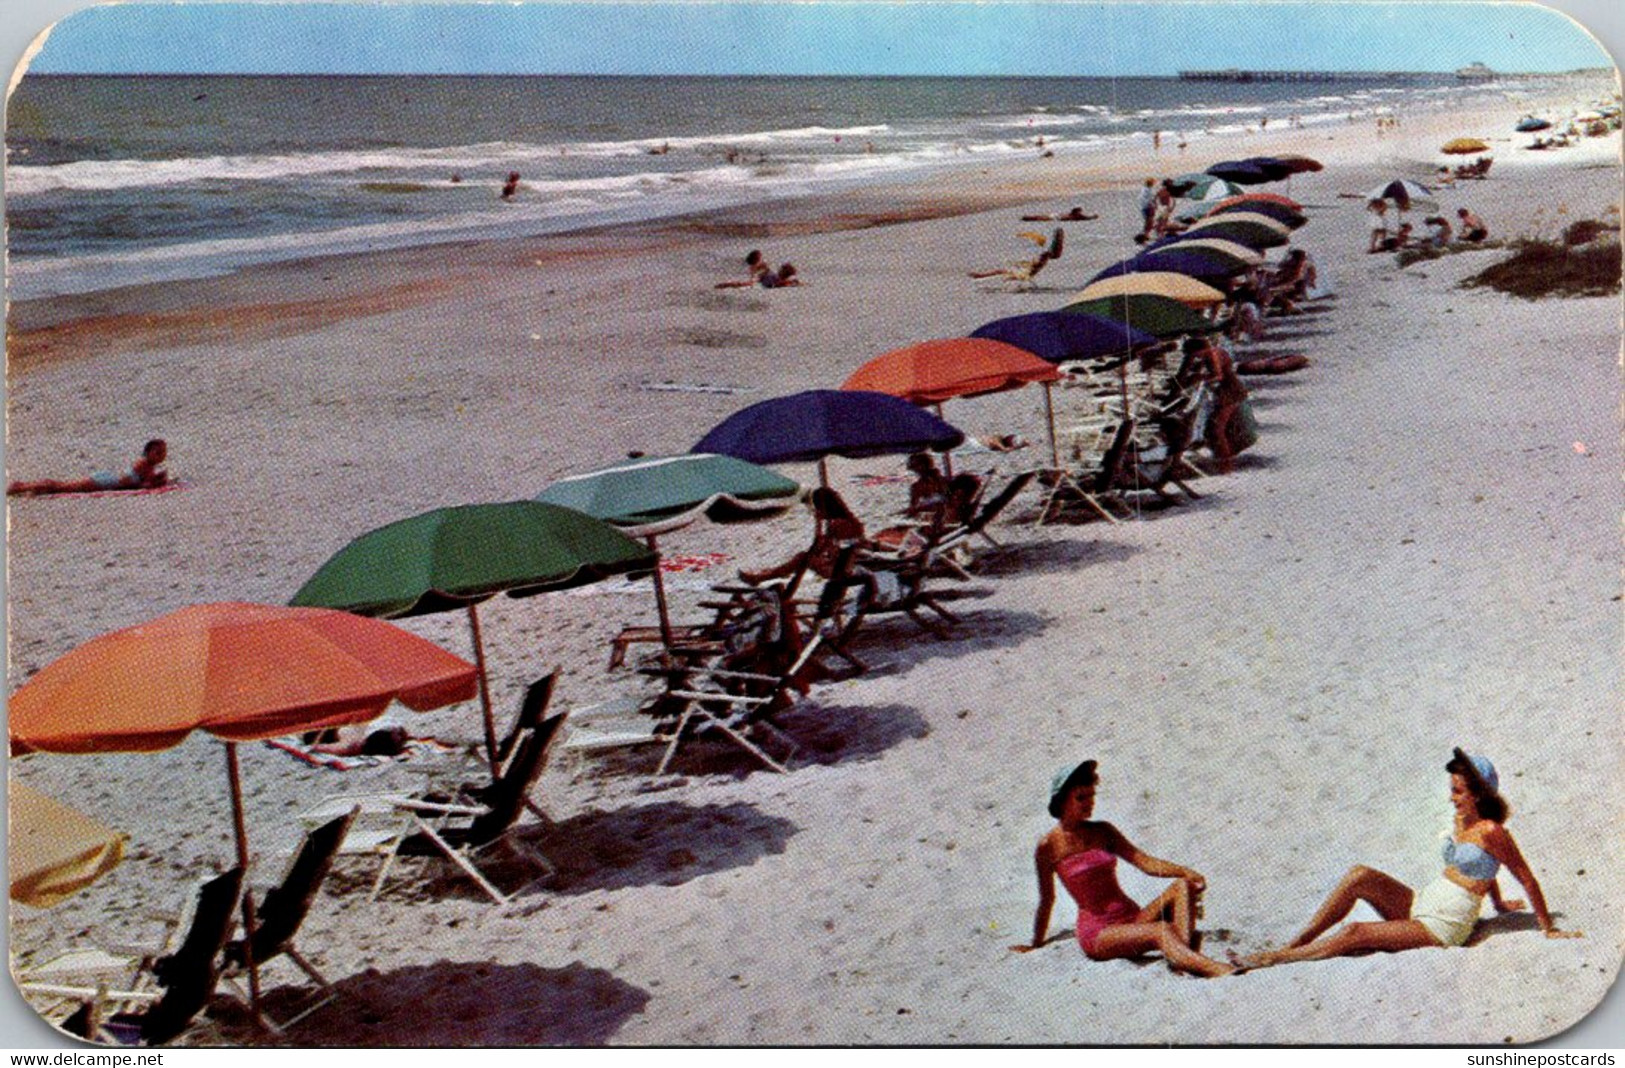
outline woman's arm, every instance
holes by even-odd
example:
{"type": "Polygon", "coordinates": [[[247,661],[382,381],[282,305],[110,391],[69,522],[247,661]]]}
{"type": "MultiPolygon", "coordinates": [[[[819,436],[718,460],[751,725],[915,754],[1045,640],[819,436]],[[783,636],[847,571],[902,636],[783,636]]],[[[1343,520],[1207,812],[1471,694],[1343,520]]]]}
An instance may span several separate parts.
{"type": "Polygon", "coordinates": [[[1145,874],[1160,878],[1181,879],[1191,884],[1191,889],[1199,891],[1205,889],[1205,878],[1194,870],[1175,863],[1157,858],[1145,853],[1128,840],[1113,825],[1107,824],[1106,829],[1109,850],[1145,874]]]}
{"type": "Polygon", "coordinates": [[[1046,943],[1051,914],[1054,902],[1054,865],[1050,855],[1049,840],[1047,835],[1039,844],[1035,852],[1035,866],[1038,882],[1039,897],[1034,919],[1032,941],[1028,944],[1019,944],[1011,947],[1012,951],[1025,953],[1038,948],[1046,943]]]}
{"type": "Polygon", "coordinates": [[[1581,931],[1562,931],[1555,926],[1537,879],[1525,860],[1511,834],[1503,827],[1496,825],[1495,829],[1486,837],[1485,849],[1504,864],[1512,875],[1524,888],[1541,929],[1548,938],[1574,938],[1583,936],[1581,931]]]}

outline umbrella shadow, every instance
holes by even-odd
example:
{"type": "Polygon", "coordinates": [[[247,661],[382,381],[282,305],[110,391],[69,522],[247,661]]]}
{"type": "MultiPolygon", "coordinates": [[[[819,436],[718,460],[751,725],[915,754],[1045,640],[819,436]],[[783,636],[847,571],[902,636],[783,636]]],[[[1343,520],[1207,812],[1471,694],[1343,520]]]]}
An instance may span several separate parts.
{"type": "Polygon", "coordinates": [[[592,810],[535,830],[530,837],[555,865],[556,875],[546,884],[546,897],[655,885],[677,886],[702,876],[751,865],[763,857],[783,853],[787,842],[800,828],[786,819],[762,814],[750,805],[739,803],[694,806],[671,800],[606,811],[592,810]]]}
{"type": "MultiPolygon", "coordinates": [[[[291,1029],[279,1042],[303,1047],[598,1046],[609,1042],[631,1017],[645,1011],[652,995],[606,971],[577,961],[554,969],[531,963],[512,964],[443,960],[430,964],[360,972],[333,984],[338,997],[291,1029]]],[[[214,1010],[224,1038],[233,1044],[266,1044],[243,1010],[232,1002],[233,1009],[214,1010]]],[[[281,987],[266,992],[264,1006],[276,1017],[310,996],[313,988],[281,987]]]]}
{"type": "Polygon", "coordinates": [[[1086,540],[1056,540],[1011,544],[977,564],[976,575],[987,578],[1030,573],[1039,574],[1069,572],[1094,565],[1125,561],[1143,551],[1140,547],[1126,543],[1099,539],[1086,540]]]}

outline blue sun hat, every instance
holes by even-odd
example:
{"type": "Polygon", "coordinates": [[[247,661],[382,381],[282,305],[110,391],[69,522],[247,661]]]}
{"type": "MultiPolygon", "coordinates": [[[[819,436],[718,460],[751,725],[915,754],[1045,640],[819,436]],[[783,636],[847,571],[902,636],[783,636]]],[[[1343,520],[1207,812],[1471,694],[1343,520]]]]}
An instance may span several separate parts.
{"type": "Polygon", "coordinates": [[[1090,759],[1074,766],[1064,766],[1058,770],[1052,780],[1048,810],[1052,817],[1059,819],[1067,796],[1073,788],[1081,784],[1091,784],[1095,781],[1097,761],[1090,759]]]}

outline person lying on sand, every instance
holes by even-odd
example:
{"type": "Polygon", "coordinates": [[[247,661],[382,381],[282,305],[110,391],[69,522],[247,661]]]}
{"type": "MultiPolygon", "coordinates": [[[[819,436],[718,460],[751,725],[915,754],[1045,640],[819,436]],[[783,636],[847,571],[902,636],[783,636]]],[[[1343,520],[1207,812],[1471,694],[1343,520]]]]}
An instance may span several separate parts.
{"type": "Polygon", "coordinates": [[[1308,926],[1284,948],[1259,954],[1240,962],[1251,968],[1344,956],[1373,951],[1396,952],[1412,949],[1464,945],[1473,932],[1486,895],[1499,913],[1522,910],[1524,901],[1503,899],[1496,878],[1502,865],[1525,889],[1541,930],[1549,938],[1579,938],[1583,933],[1556,928],[1536,877],[1504,825],[1511,809],[1498,792],[1498,773],[1487,757],[1469,756],[1457,747],[1445,768],[1450,777],[1450,802],[1455,814],[1443,847],[1444,867],[1440,876],[1418,892],[1391,876],[1363,865],[1351,869],[1313,916],[1308,926]],[[1381,921],[1347,923],[1329,936],[1321,937],[1363,900],[1383,916],[1381,921]]]}
{"type": "Polygon", "coordinates": [[[1032,214],[1020,216],[1022,221],[1091,221],[1099,218],[1098,214],[1090,214],[1084,213],[1081,207],[1074,206],[1064,213],[1058,214],[1032,214]]]}
{"type": "Polygon", "coordinates": [[[720,289],[733,288],[748,288],[760,285],[765,277],[775,274],[772,267],[766,262],[762,252],[758,248],[749,251],[744,260],[748,273],[746,278],[741,280],[732,280],[716,283],[714,288],[720,289]]]}
{"type": "Polygon", "coordinates": [[[1063,768],[1053,779],[1048,811],[1059,823],[1040,840],[1034,855],[1040,893],[1031,943],[1012,946],[1013,952],[1026,953],[1047,943],[1057,875],[1079,908],[1075,934],[1085,954],[1092,960],[1134,958],[1158,950],[1170,968],[1205,977],[1222,976],[1236,969],[1200,954],[1195,923],[1206,880],[1196,871],[1143,853],[1109,822],[1092,820],[1098,779],[1095,760],[1087,760],[1073,768],[1063,768]],[[1142,908],[1119,888],[1115,871],[1119,857],[1149,876],[1176,880],[1169,889],[1142,908]]]}
{"type": "Polygon", "coordinates": [[[121,474],[98,472],[86,479],[65,481],[59,480],[13,481],[8,486],[7,495],[46,495],[157,488],[170,482],[164,466],[167,456],[167,443],[161,439],[152,439],[144,445],[141,456],[128,471],[121,474]]]}
{"type": "Polygon", "coordinates": [[[1042,250],[1035,259],[997,270],[970,272],[969,276],[974,279],[998,277],[1017,282],[1030,282],[1050,261],[1061,258],[1064,248],[1064,229],[1055,228],[1046,245],[1042,234],[1025,233],[1018,235],[1039,244],[1042,250]]]}

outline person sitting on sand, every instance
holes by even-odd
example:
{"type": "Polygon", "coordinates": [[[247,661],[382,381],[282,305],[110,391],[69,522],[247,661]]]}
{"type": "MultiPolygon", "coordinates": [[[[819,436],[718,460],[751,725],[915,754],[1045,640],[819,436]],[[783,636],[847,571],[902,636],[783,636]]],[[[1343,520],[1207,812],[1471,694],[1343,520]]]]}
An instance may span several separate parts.
{"type": "Polygon", "coordinates": [[[1087,760],[1077,766],[1060,770],[1052,782],[1048,811],[1059,823],[1041,838],[1034,854],[1039,893],[1031,943],[1012,946],[1014,952],[1027,953],[1046,944],[1055,896],[1054,881],[1057,876],[1079,907],[1075,935],[1085,954],[1092,960],[1135,958],[1159,950],[1169,968],[1204,977],[1227,975],[1235,968],[1201,955],[1195,923],[1206,880],[1195,870],[1144,854],[1111,823],[1092,819],[1098,780],[1096,760],[1087,760]],[[1176,880],[1170,888],[1143,908],[1122,892],[1115,875],[1119,857],[1149,876],[1176,880]]]}
{"type": "Polygon", "coordinates": [[[1099,218],[1098,214],[1090,214],[1084,213],[1081,207],[1075,206],[1064,213],[1058,214],[1033,214],[1020,216],[1022,221],[1090,221],[1099,218]]]}
{"type": "Polygon", "coordinates": [[[1373,198],[1367,202],[1367,209],[1374,217],[1367,252],[1374,253],[1381,251],[1382,242],[1389,238],[1389,232],[1387,226],[1387,202],[1380,198],[1373,198]]]}
{"type": "MultiPolygon", "coordinates": [[[[1050,261],[1061,258],[1064,248],[1064,229],[1055,227],[1047,244],[1035,259],[997,270],[970,272],[969,276],[974,279],[999,277],[1019,283],[1029,283],[1050,261]]],[[[1044,242],[1041,234],[1024,233],[1020,235],[1043,246],[1044,242]]]]}
{"type": "Polygon", "coordinates": [[[8,486],[7,495],[38,495],[84,493],[117,490],[154,489],[165,485],[170,481],[164,466],[167,456],[167,443],[161,439],[152,439],[144,445],[141,456],[128,471],[118,474],[98,472],[86,479],[68,480],[13,481],[8,486]]]}
{"type": "Polygon", "coordinates": [[[718,289],[735,288],[750,288],[762,283],[762,279],[775,273],[772,268],[766,261],[760,249],[752,249],[744,259],[748,274],[744,280],[732,280],[716,283],[714,287],[718,289]]]}
{"type": "Polygon", "coordinates": [[[1313,916],[1308,926],[1284,948],[1260,954],[1241,962],[1250,968],[1352,955],[1369,951],[1394,952],[1420,948],[1464,945],[1473,933],[1486,895],[1499,913],[1522,910],[1525,902],[1503,898],[1496,878],[1503,864],[1528,894],[1538,925],[1547,938],[1579,938],[1582,932],[1557,929],[1535,876],[1505,825],[1510,809],[1498,791],[1498,773],[1487,757],[1470,756],[1457,747],[1445,768],[1450,777],[1450,802],[1454,812],[1452,828],[1444,840],[1442,874],[1418,892],[1391,876],[1363,865],[1351,869],[1313,916]],[[1321,937],[1363,900],[1381,915],[1381,921],[1347,923],[1330,935],[1321,937]]]}
{"type": "Polygon", "coordinates": [[[1456,211],[1462,227],[1461,237],[1464,242],[1479,243],[1485,240],[1488,235],[1488,227],[1479,216],[1464,206],[1456,211]]]}
{"type": "Polygon", "coordinates": [[[1436,248],[1444,248],[1451,244],[1454,236],[1454,230],[1448,218],[1438,215],[1426,217],[1422,222],[1433,230],[1429,235],[1429,239],[1436,248]]]}
{"type": "Polygon", "coordinates": [[[797,269],[793,264],[786,262],[780,266],[777,272],[771,271],[766,271],[758,276],[757,283],[763,288],[772,289],[798,286],[802,285],[797,269]]]}

